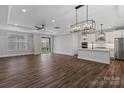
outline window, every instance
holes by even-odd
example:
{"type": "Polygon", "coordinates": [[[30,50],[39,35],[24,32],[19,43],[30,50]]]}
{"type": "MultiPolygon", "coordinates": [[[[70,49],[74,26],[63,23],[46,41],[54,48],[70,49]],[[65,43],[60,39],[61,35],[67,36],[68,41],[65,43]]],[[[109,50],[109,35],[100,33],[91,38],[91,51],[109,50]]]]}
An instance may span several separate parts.
{"type": "Polygon", "coordinates": [[[12,34],[8,35],[8,50],[11,51],[22,51],[27,50],[28,43],[27,42],[27,36],[21,35],[12,34]]]}

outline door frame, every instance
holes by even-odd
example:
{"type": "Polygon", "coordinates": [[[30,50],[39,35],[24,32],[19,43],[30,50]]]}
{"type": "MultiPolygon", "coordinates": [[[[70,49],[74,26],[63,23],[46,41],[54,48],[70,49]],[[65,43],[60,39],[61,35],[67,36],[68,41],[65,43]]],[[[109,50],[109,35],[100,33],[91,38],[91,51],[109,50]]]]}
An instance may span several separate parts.
{"type": "MultiPolygon", "coordinates": [[[[48,38],[49,40],[49,45],[50,49],[49,53],[52,53],[53,49],[53,41],[52,36],[41,36],[41,41],[42,43],[42,38],[48,38]]],[[[41,49],[41,54],[42,52],[42,47],[41,49]]]]}

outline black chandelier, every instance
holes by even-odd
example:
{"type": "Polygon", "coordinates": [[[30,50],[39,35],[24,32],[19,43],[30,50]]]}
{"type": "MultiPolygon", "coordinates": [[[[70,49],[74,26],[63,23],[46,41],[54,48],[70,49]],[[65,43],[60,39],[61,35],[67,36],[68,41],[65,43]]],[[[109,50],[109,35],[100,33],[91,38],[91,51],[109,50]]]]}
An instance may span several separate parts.
{"type": "Polygon", "coordinates": [[[89,21],[88,16],[88,5],[86,5],[86,20],[79,22],[77,20],[77,10],[83,6],[85,5],[79,5],[75,7],[76,13],[76,18],[75,16],[76,22],[76,23],[70,26],[71,33],[72,32],[84,31],[82,32],[85,33],[87,31],[91,31],[96,29],[96,25],[95,21],[91,19],[89,21]]]}

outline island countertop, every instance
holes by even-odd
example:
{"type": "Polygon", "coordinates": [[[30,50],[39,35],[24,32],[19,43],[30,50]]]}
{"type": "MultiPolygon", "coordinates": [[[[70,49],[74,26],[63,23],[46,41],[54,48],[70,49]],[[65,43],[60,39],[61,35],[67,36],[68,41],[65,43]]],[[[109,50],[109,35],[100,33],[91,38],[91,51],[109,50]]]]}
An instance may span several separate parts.
{"type": "Polygon", "coordinates": [[[78,51],[78,58],[81,59],[90,60],[92,62],[97,62],[101,63],[110,64],[110,49],[105,49],[97,48],[91,49],[93,48],[79,48],[78,51]]]}
{"type": "Polygon", "coordinates": [[[77,49],[80,50],[93,51],[101,51],[110,52],[110,49],[106,48],[105,49],[103,48],[92,48],[94,49],[90,48],[81,48],[77,49]]]}

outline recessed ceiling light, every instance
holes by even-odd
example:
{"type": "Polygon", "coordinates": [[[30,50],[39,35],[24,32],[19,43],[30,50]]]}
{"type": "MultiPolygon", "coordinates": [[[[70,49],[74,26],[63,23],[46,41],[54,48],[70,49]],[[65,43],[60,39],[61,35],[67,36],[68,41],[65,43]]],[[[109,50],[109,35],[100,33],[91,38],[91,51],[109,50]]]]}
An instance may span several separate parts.
{"type": "Polygon", "coordinates": [[[49,32],[52,34],[55,34],[57,32],[53,31],[50,30],[49,32]]]}
{"type": "Polygon", "coordinates": [[[112,28],[110,25],[108,28],[112,28]]]}
{"type": "Polygon", "coordinates": [[[18,26],[18,24],[13,24],[16,26],[18,26]]]}
{"type": "Polygon", "coordinates": [[[71,25],[68,25],[69,28],[71,25]]]}
{"type": "Polygon", "coordinates": [[[55,21],[53,18],[52,22],[54,23],[55,21]]]}
{"type": "Polygon", "coordinates": [[[25,13],[28,11],[26,9],[22,9],[22,12],[25,13]]]}
{"type": "Polygon", "coordinates": [[[42,29],[40,30],[44,30],[46,29],[42,29]]]}

